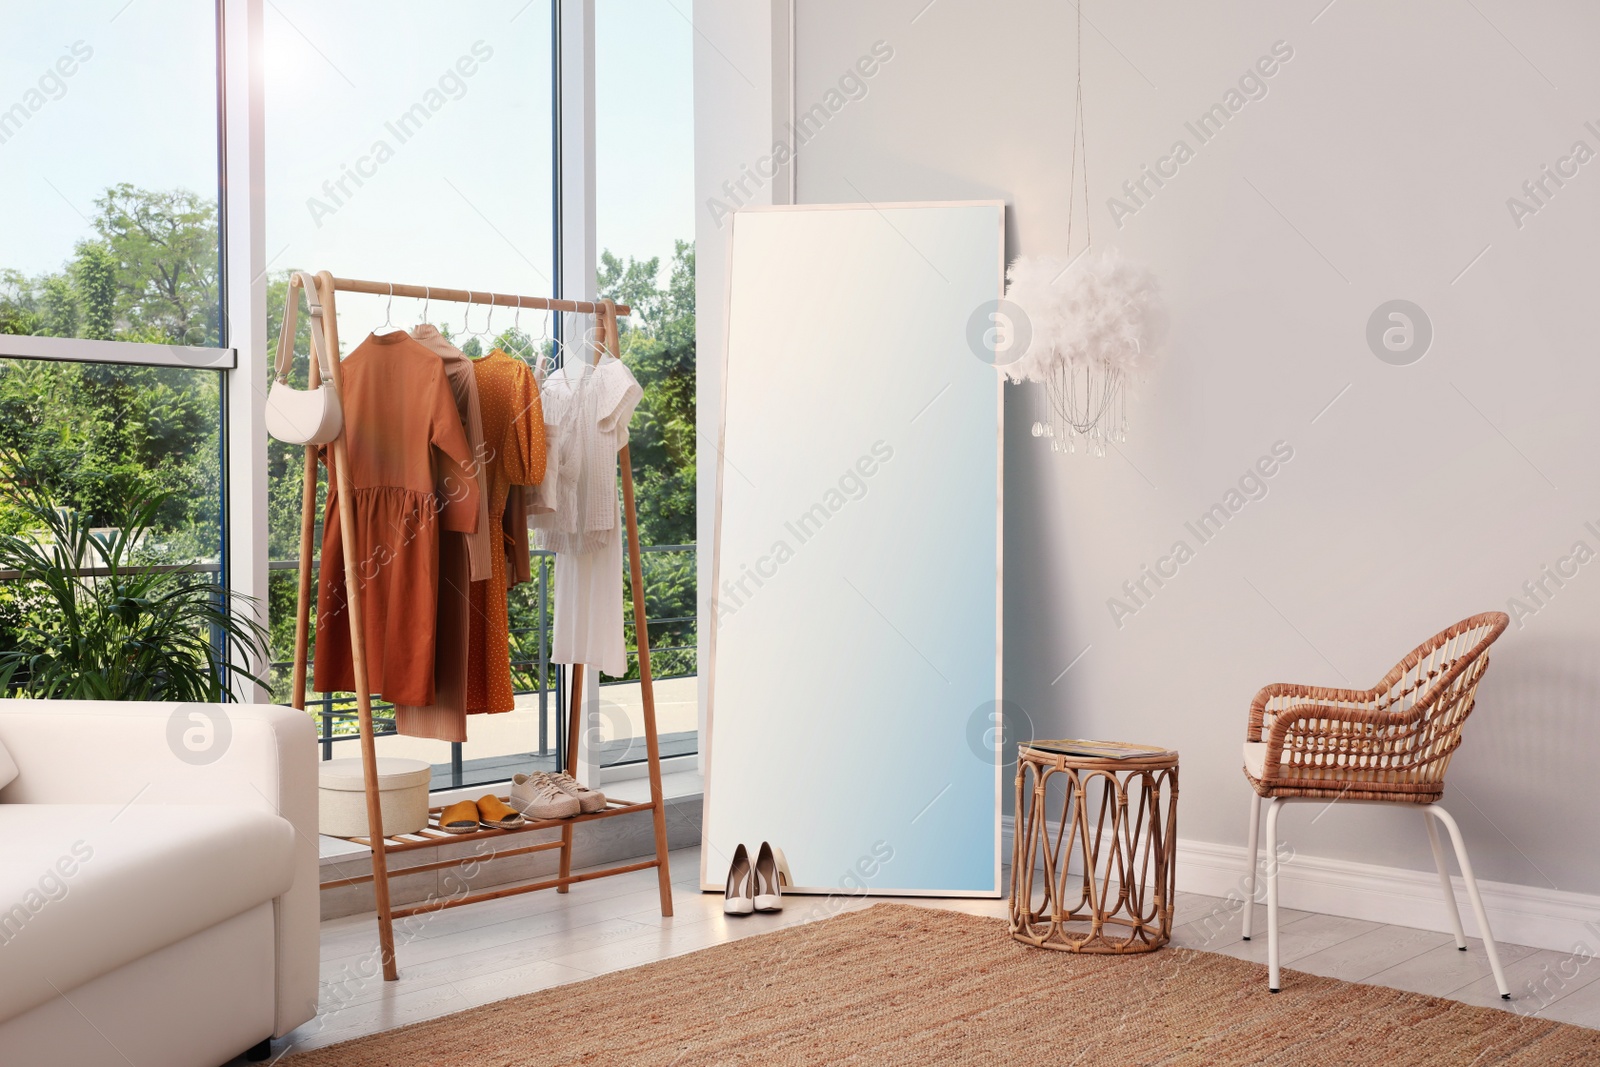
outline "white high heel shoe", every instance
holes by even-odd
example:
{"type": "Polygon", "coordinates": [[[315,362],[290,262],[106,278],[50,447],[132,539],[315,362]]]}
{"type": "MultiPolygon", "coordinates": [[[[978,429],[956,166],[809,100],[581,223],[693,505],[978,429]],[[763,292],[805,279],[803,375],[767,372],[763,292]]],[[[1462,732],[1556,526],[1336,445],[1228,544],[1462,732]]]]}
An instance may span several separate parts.
{"type": "Polygon", "coordinates": [[[737,848],[731,863],[725,888],[724,913],[730,915],[750,915],[755,909],[755,871],[750,862],[746,847],[741,843],[737,848]]]}
{"type": "Polygon", "coordinates": [[[753,902],[754,909],[759,912],[777,912],[782,910],[782,888],[792,885],[792,879],[784,853],[767,842],[762,842],[754,869],[755,882],[753,902]]]}

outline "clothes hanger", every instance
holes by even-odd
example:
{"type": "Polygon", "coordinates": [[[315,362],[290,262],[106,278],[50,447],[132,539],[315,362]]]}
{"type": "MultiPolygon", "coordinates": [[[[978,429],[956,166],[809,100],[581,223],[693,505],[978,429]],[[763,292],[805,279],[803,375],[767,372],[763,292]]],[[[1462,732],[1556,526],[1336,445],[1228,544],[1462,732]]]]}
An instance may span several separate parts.
{"type": "MultiPolygon", "coordinates": [[[[597,324],[583,331],[582,335],[571,341],[559,341],[562,353],[560,370],[569,381],[584,382],[600,364],[601,359],[608,355],[601,339],[603,331],[597,324]]],[[[575,316],[585,313],[571,312],[575,316]]]]}
{"type": "MultiPolygon", "coordinates": [[[[560,359],[555,368],[565,378],[570,381],[581,381],[590,365],[586,359],[582,358],[581,341],[577,342],[570,339],[573,330],[562,330],[560,336],[553,338],[555,353],[560,359]]],[[[570,312],[575,318],[578,312],[570,312]]]]}
{"type": "Polygon", "coordinates": [[[595,366],[609,353],[605,348],[603,341],[603,329],[598,322],[585,331],[580,343],[586,348],[585,361],[595,366]],[[592,351],[593,359],[588,357],[592,351]]]}
{"type": "Polygon", "coordinates": [[[533,358],[533,368],[538,381],[543,382],[555,365],[554,344],[551,345],[552,353],[547,355],[543,350],[546,342],[551,340],[550,330],[551,312],[547,308],[541,322],[541,335],[537,338],[530,338],[533,358]]]}
{"type": "Polygon", "coordinates": [[[516,350],[521,333],[520,326],[520,319],[521,305],[519,301],[515,308],[513,325],[507,335],[507,343],[512,347],[507,353],[520,361],[526,363],[526,358],[521,352],[516,350]]]}
{"type": "Polygon", "coordinates": [[[405,333],[406,331],[402,328],[395,327],[392,321],[392,305],[394,297],[394,285],[390,281],[388,298],[386,302],[385,322],[372,332],[376,336],[391,336],[395,333],[405,333]],[[379,331],[388,331],[383,334],[379,331]]]}
{"type": "Polygon", "coordinates": [[[531,340],[522,331],[520,324],[522,306],[520,299],[516,306],[513,325],[507,339],[515,350],[506,352],[526,365],[534,372],[537,380],[543,380],[539,377],[538,352],[533,346],[531,340]],[[523,351],[520,346],[527,342],[527,350],[523,351]]]}
{"type": "Polygon", "coordinates": [[[523,308],[520,300],[517,305],[512,329],[507,340],[518,350],[506,352],[529,367],[535,375],[536,381],[543,383],[553,362],[541,352],[542,345],[548,339],[549,327],[549,313],[547,309],[541,325],[541,333],[537,339],[523,333],[520,324],[520,315],[523,308]],[[521,344],[526,344],[526,352],[519,348],[521,344]]]}

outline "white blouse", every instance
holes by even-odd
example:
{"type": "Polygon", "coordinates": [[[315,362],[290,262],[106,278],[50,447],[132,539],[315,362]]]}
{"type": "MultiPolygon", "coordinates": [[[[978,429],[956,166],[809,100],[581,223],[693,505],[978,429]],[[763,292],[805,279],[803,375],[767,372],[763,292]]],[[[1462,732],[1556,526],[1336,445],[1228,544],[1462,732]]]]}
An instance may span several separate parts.
{"type": "Polygon", "coordinates": [[[607,356],[596,365],[581,364],[562,368],[547,378],[541,395],[547,425],[552,427],[559,444],[555,463],[547,463],[546,481],[540,493],[541,510],[530,517],[538,547],[560,553],[585,553],[606,545],[617,524],[617,453],[628,441],[628,424],[643,392],[624,362],[607,356]]]}

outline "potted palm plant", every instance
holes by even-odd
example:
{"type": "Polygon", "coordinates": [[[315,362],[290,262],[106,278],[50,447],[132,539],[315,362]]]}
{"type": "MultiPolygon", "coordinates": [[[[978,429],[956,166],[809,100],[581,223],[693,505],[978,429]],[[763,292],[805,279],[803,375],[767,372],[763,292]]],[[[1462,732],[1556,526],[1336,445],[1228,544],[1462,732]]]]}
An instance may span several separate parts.
{"type": "Polygon", "coordinates": [[[229,699],[230,675],[257,681],[267,661],[267,634],[259,621],[231,610],[235,597],[208,574],[159,564],[141,550],[167,497],[161,494],[136,496],[127,502],[123,522],[117,527],[94,527],[76,510],[58,506],[47,489],[14,471],[5,484],[7,503],[23,515],[27,531],[0,535],[0,570],[14,572],[4,585],[11,592],[10,632],[0,636],[0,695],[55,699],[151,700],[221,702],[229,699]]]}

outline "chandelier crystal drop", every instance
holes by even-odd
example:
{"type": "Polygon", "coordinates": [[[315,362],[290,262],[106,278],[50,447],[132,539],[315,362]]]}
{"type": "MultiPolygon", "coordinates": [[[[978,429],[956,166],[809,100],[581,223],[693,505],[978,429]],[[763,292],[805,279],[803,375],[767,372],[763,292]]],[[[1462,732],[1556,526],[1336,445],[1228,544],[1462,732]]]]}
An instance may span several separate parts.
{"type": "Polygon", "coordinates": [[[1048,436],[1065,440],[1068,452],[1075,452],[1077,440],[1082,439],[1088,452],[1097,457],[1105,456],[1108,443],[1126,442],[1126,373],[1120,368],[1096,369],[1093,365],[1073,366],[1066,363],[1055,363],[1046,373],[1042,385],[1047,398],[1051,425],[1046,432],[1048,436]]]}

